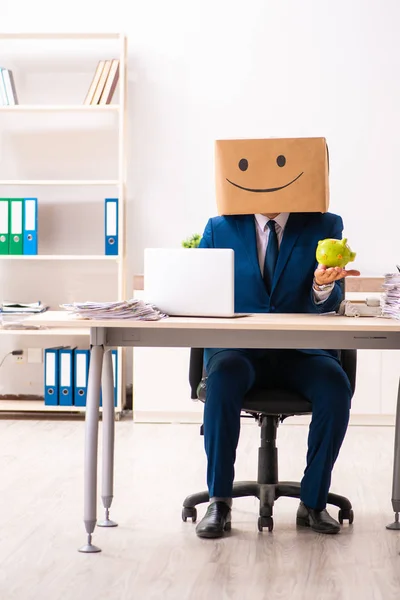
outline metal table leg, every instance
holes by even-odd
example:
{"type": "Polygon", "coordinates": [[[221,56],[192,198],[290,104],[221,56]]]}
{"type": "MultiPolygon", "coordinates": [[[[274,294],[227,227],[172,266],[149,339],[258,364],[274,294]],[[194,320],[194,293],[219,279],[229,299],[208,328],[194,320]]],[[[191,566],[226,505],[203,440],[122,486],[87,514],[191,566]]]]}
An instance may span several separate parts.
{"type": "Polygon", "coordinates": [[[98,526],[105,527],[116,527],[117,523],[109,519],[109,510],[111,506],[113,498],[114,458],[115,420],[114,395],[114,385],[113,378],[112,355],[111,350],[106,350],[104,354],[103,363],[102,386],[103,410],[102,426],[103,428],[103,452],[102,475],[102,500],[105,511],[105,516],[104,520],[98,522],[98,526]]]}
{"type": "Polygon", "coordinates": [[[87,553],[100,552],[100,548],[92,545],[92,534],[95,528],[96,523],[97,469],[98,437],[99,408],[103,358],[104,350],[102,345],[94,345],[91,349],[91,354],[88,383],[85,434],[84,484],[84,522],[88,538],[87,543],[78,550],[87,553]]]}
{"type": "Polygon", "coordinates": [[[400,530],[399,514],[400,512],[400,380],[399,383],[396,414],[395,434],[394,455],[393,477],[392,498],[392,504],[395,515],[395,521],[391,524],[387,526],[387,529],[394,530],[400,530]]]}

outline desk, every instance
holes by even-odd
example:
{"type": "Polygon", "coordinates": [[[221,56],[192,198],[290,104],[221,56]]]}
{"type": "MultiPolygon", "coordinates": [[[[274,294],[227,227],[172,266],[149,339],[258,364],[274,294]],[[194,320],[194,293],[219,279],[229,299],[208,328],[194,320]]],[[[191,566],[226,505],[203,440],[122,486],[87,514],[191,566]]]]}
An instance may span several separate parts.
{"type": "MultiPolygon", "coordinates": [[[[90,328],[91,358],[87,397],[84,478],[84,522],[88,538],[87,544],[80,549],[84,552],[96,552],[100,549],[92,544],[92,536],[97,520],[96,506],[97,502],[97,454],[100,387],[103,387],[103,432],[102,499],[106,514],[101,526],[116,526],[108,517],[113,497],[114,447],[114,411],[112,369],[110,349],[114,347],[166,347],[289,348],[294,349],[309,348],[332,349],[400,349],[400,322],[381,318],[350,318],[333,315],[326,316],[302,314],[262,314],[230,319],[214,318],[170,318],[155,322],[148,322],[121,320],[116,321],[78,320],[62,312],[51,311],[31,318],[37,325],[56,327],[90,328]]],[[[397,404],[392,503],[396,518],[393,528],[400,529],[398,514],[400,510],[400,393],[397,404]]]]}

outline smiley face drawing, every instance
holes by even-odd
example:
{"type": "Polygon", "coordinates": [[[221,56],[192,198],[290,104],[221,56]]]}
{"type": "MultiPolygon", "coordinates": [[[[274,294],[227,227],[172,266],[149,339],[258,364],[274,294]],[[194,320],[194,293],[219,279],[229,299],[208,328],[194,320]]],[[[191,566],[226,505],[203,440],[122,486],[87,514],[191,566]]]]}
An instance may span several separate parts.
{"type": "MultiPolygon", "coordinates": [[[[283,189],[291,185],[300,178],[304,174],[302,172],[291,181],[279,187],[275,187],[263,189],[259,189],[247,188],[239,185],[227,179],[229,183],[239,188],[249,192],[262,193],[275,192],[283,189]]],[[[241,171],[247,171],[249,167],[248,161],[245,157],[239,160],[238,166],[241,171]]],[[[279,155],[276,159],[277,165],[282,168],[286,165],[286,157],[283,155],[279,155]]]]}
{"type": "Polygon", "coordinates": [[[326,212],[329,206],[328,165],[327,146],[324,138],[301,138],[279,139],[272,138],[249,140],[217,140],[215,148],[216,188],[218,211],[220,215],[290,212],[326,212]]]}

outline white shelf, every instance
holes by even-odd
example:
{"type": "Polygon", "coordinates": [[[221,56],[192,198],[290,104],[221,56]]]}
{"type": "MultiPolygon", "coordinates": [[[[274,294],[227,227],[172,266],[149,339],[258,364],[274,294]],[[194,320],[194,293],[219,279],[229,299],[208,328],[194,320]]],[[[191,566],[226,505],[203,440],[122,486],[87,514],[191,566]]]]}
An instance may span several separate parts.
{"type": "MultiPolygon", "coordinates": [[[[11,413],[15,412],[32,413],[32,412],[39,413],[43,412],[48,413],[80,414],[86,413],[86,407],[72,406],[51,406],[45,405],[44,400],[13,400],[0,400],[0,413],[4,412],[11,413]]],[[[120,420],[121,413],[118,407],[115,407],[116,420],[120,420]]],[[[101,405],[99,409],[100,414],[104,411],[101,405]]]]}
{"type": "Polygon", "coordinates": [[[0,112],[53,112],[57,111],[72,112],[117,112],[120,108],[119,104],[98,105],[46,105],[35,104],[31,105],[14,105],[0,106],[0,112]]]}
{"type": "MultiPolygon", "coordinates": [[[[70,337],[81,336],[90,336],[90,329],[86,329],[78,328],[75,329],[71,328],[60,328],[26,329],[2,329],[0,326],[0,335],[12,335],[19,336],[21,335],[25,336],[29,335],[42,336],[66,336],[70,337]]],[[[19,317],[19,315],[15,315],[15,319],[19,317]]],[[[25,315],[21,315],[21,319],[23,319],[25,315]]]]}
{"type": "Polygon", "coordinates": [[[118,262],[119,256],[107,255],[39,255],[0,255],[0,260],[24,260],[33,261],[40,260],[68,261],[72,261],[76,260],[83,261],[101,261],[118,262]]]}
{"type": "Polygon", "coordinates": [[[14,186],[12,185],[45,186],[116,186],[120,184],[119,180],[0,180],[0,185],[7,185],[14,186]]]}
{"type": "Polygon", "coordinates": [[[0,412],[23,412],[27,413],[32,412],[46,412],[83,413],[86,411],[86,407],[67,406],[48,406],[44,404],[44,400],[0,400],[0,412]]]}
{"type": "MultiPolygon", "coordinates": [[[[25,104],[10,106],[0,106],[0,113],[19,115],[30,113],[57,114],[70,112],[75,114],[96,113],[118,115],[118,169],[113,179],[0,179],[0,186],[28,186],[32,188],[36,186],[65,186],[69,188],[85,186],[96,186],[114,188],[119,199],[118,212],[118,224],[120,233],[118,243],[119,256],[91,255],[37,255],[33,256],[17,255],[0,255],[0,266],[3,260],[13,260],[36,261],[30,266],[35,267],[38,261],[71,261],[77,265],[79,261],[93,261],[100,265],[112,262],[117,266],[117,289],[115,295],[119,301],[126,297],[125,207],[126,201],[126,178],[127,168],[126,153],[127,131],[127,39],[123,33],[107,32],[10,32],[2,31],[0,35],[0,45],[15,41],[29,56],[30,48],[39,43],[39,48],[43,47],[43,41],[60,41],[59,48],[68,46],[61,41],[69,41],[80,49],[79,40],[115,40],[115,55],[120,60],[119,97],[116,104],[100,105],[69,104],[65,102],[60,104],[45,104],[45,98],[38,104],[25,104]]],[[[0,329],[0,335],[13,336],[38,336],[35,343],[38,347],[45,346],[48,342],[45,336],[59,336],[63,339],[73,336],[81,336],[82,341],[88,342],[90,338],[90,324],[86,323],[73,329],[54,327],[35,329],[0,329]]],[[[74,407],[46,407],[43,401],[11,400],[0,400],[0,412],[51,413],[83,413],[86,408],[74,407]]],[[[120,414],[124,396],[125,382],[123,349],[118,349],[118,407],[115,414],[120,414]]],[[[15,317],[15,321],[20,321],[23,325],[25,315],[15,317]]],[[[6,118],[1,118],[1,126],[7,123],[6,118]]],[[[39,322],[32,321],[32,325],[40,326],[39,322]]],[[[49,177],[53,173],[46,171],[45,176],[49,177]]],[[[24,175],[18,172],[13,176],[20,177],[24,175]]],[[[5,325],[12,325],[5,317],[5,325]]],[[[87,156],[88,165],[91,158],[87,156]]],[[[99,176],[106,174],[100,171],[99,176]]]]}
{"type": "Polygon", "coordinates": [[[120,33],[107,33],[93,32],[85,33],[57,32],[41,32],[43,33],[33,32],[11,33],[4,32],[0,34],[0,39],[8,39],[6,40],[14,39],[18,40],[25,39],[72,39],[70,40],[79,39],[120,39],[124,35],[120,33]]]}

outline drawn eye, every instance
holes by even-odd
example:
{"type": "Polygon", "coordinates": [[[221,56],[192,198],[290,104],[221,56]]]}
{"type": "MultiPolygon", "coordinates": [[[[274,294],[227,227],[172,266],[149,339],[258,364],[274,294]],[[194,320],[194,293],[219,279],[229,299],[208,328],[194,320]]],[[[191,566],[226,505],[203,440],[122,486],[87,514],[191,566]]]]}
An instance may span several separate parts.
{"type": "Polygon", "coordinates": [[[238,165],[240,170],[242,171],[246,171],[248,168],[248,163],[247,159],[243,158],[239,161],[238,165]]]}
{"type": "Polygon", "coordinates": [[[284,167],[286,163],[286,159],[285,156],[281,155],[279,155],[276,160],[278,166],[280,167],[284,167]]]}

